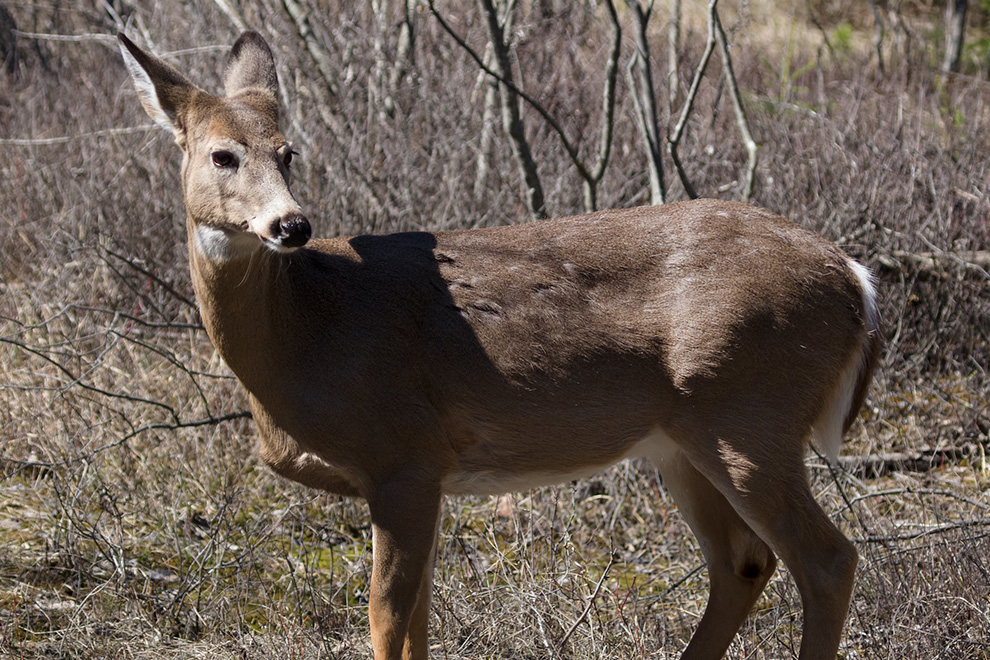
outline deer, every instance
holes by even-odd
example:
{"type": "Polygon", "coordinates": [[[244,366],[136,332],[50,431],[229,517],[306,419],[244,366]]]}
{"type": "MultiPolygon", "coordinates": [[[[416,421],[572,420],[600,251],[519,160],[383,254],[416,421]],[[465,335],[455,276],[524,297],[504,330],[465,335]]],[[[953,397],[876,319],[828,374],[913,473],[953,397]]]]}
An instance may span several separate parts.
{"type": "Polygon", "coordinates": [[[797,584],[804,613],[799,660],[834,660],[854,588],[858,551],[814,499],[804,458],[811,445],[833,462],[863,403],[882,347],[876,283],[870,271],[826,239],[780,216],[747,203],[702,199],[485,228],[317,239],[290,188],[291,146],[279,128],[278,76],[274,57],[262,35],[246,31],[228,52],[221,96],[202,90],[170,64],[119,35],[121,52],[144,110],[174,137],[179,148],[191,277],[203,324],[217,352],[245,389],[260,439],[260,456],[276,473],[310,487],[367,501],[372,530],[372,571],[368,609],[374,660],[425,660],[429,654],[428,626],[442,502],[448,496],[513,492],[580,479],[625,459],[648,458],[699,543],[711,581],[707,606],[681,658],[699,660],[722,658],[781,560],[797,584]]]}

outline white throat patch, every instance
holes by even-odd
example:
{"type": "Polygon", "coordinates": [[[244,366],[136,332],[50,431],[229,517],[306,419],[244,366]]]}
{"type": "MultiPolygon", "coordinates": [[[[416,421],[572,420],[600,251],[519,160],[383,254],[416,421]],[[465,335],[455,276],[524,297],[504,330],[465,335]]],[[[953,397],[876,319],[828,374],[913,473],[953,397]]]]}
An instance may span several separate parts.
{"type": "Polygon", "coordinates": [[[247,257],[260,246],[261,242],[257,236],[246,232],[233,232],[214,227],[202,225],[195,228],[194,239],[194,244],[196,251],[211,261],[218,262],[247,257]]]}

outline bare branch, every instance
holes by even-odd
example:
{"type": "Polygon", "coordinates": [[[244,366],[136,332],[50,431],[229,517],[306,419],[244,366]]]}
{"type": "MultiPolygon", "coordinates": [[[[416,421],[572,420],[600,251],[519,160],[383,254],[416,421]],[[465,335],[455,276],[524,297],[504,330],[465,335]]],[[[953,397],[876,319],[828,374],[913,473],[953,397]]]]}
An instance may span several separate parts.
{"type": "Polygon", "coordinates": [[[37,146],[60,145],[83,139],[148,132],[157,132],[161,130],[156,124],[151,123],[140,126],[107,129],[74,135],[45,138],[34,138],[28,139],[6,138],[0,139],[0,145],[25,146],[37,146]]]}
{"type": "MultiPolygon", "coordinates": [[[[522,121],[518,114],[518,103],[514,97],[519,97],[538,113],[556,134],[579,175],[584,181],[584,208],[590,212],[597,207],[597,185],[604,175],[611,151],[615,112],[615,91],[622,40],[622,31],[614,5],[611,0],[606,4],[612,29],[612,45],[605,66],[605,81],[602,97],[603,112],[598,154],[594,167],[590,169],[581,159],[578,147],[569,139],[561,126],[538,101],[518,87],[512,79],[508,48],[504,39],[505,28],[499,24],[497,14],[491,0],[480,0],[489,30],[490,46],[494,62],[489,63],[489,52],[482,58],[444,19],[430,0],[430,11],[443,29],[478,65],[484,72],[499,82],[503,97],[502,103],[504,128],[511,137],[514,152],[518,145],[524,145],[528,160],[533,161],[523,132],[512,133],[523,129],[522,121]]],[[[528,174],[539,181],[534,166],[530,173],[524,156],[520,163],[524,170],[524,179],[529,182],[528,174]]],[[[479,172],[485,172],[487,165],[479,165],[479,172]]],[[[476,180],[475,195],[479,191],[476,180]]]]}
{"type": "Polygon", "coordinates": [[[712,17],[714,24],[716,35],[722,58],[724,75],[729,91],[741,136],[748,155],[744,184],[742,190],[743,199],[748,200],[752,197],[755,173],[758,160],[758,146],[751,134],[739,90],[730,55],[728,41],[720,21],[717,10],[713,10],[712,17]]]}
{"type": "Polygon", "coordinates": [[[705,49],[697,67],[690,87],[686,96],[678,121],[668,139],[667,147],[686,193],[691,198],[697,198],[698,195],[688,178],[679,157],[678,149],[699,88],[701,79],[707,67],[716,44],[715,28],[717,11],[717,0],[709,0],[709,8],[708,35],[705,49]]]}
{"type": "Polygon", "coordinates": [[[699,88],[701,79],[707,67],[716,44],[718,45],[722,59],[724,79],[727,85],[737,119],[737,123],[748,157],[742,193],[743,199],[751,199],[758,154],[758,147],[751,134],[729,53],[728,40],[720,21],[717,9],[717,0],[710,0],[709,6],[708,36],[705,50],[697,68],[677,123],[668,140],[668,149],[686,193],[690,198],[696,198],[698,194],[689,180],[679,156],[678,149],[699,88]]]}
{"type": "Polygon", "coordinates": [[[878,66],[881,73],[884,73],[884,63],[882,49],[885,29],[883,20],[875,0],[867,0],[870,9],[875,21],[875,31],[873,43],[878,59],[878,66]]]}
{"type": "MultiPolygon", "coordinates": [[[[408,67],[414,66],[414,43],[415,39],[414,20],[416,0],[403,0],[403,19],[399,27],[398,42],[396,48],[395,61],[389,79],[390,89],[395,90],[406,74],[408,67]]],[[[391,116],[395,112],[394,100],[390,93],[386,98],[386,109],[391,116]]]]}
{"type": "Polygon", "coordinates": [[[40,468],[49,469],[68,466],[78,462],[91,461],[94,456],[105,451],[122,445],[137,436],[152,430],[176,430],[186,428],[196,428],[209,425],[217,425],[224,422],[239,419],[249,419],[253,417],[250,411],[243,410],[216,416],[211,416],[201,419],[183,422],[178,420],[174,423],[162,423],[148,424],[135,429],[114,441],[89,450],[83,455],[62,461],[49,462],[20,460],[0,456],[0,465],[16,466],[12,473],[3,474],[4,479],[10,477],[20,471],[40,468]]]}
{"type": "Polygon", "coordinates": [[[990,513],[990,507],[986,504],[960,494],[960,493],[945,489],[921,488],[908,486],[903,488],[895,488],[878,491],[871,491],[849,499],[850,504],[855,504],[861,501],[874,498],[884,498],[896,496],[913,495],[919,499],[923,496],[943,497],[965,503],[982,510],[990,513]]]}
{"type": "Polygon", "coordinates": [[[597,185],[603,177],[610,155],[613,133],[617,75],[621,44],[621,29],[616,11],[612,0],[606,0],[605,4],[612,28],[612,45],[605,67],[605,80],[603,88],[601,133],[598,153],[596,163],[584,178],[584,204],[586,213],[597,209],[597,185]]]}
{"type": "MultiPolygon", "coordinates": [[[[493,80],[487,81],[486,77],[486,88],[479,149],[476,160],[476,172],[474,186],[474,198],[479,201],[483,198],[487,186],[488,174],[490,169],[488,160],[495,134],[493,126],[498,100],[498,82],[493,80]]],[[[486,53],[486,60],[490,57],[486,53]]]]}
{"type": "Polygon", "coordinates": [[[969,0],[948,0],[946,10],[946,49],[942,67],[946,72],[959,73],[964,43],[964,37],[969,0]]]}
{"type": "MultiPolygon", "coordinates": [[[[493,78],[483,68],[479,71],[476,87],[485,86],[485,95],[480,144],[476,162],[476,175],[474,185],[474,198],[479,201],[483,199],[487,187],[488,175],[490,171],[489,160],[495,136],[495,120],[499,99],[498,95],[499,83],[497,79],[493,78]]],[[[514,16],[514,1],[507,6],[503,19],[504,32],[512,34],[514,16]]],[[[490,67],[492,54],[492,47],[489,43],[484,54],[484,63],[490,67]]]]}
{"type": "Polygon", "coordinates": [[[541,104],[523,90],[516,86],[512,80],[504,77],[487,63],[461,36],[456,33],[435,8],[432,0],[430,0],[430,6],[431,12],[445,32],[473,59],[483,72],[492,77],[502,85],[508,88],[531,107],[547,122],[550,127],[558,136],[565,150],[572,159],[577,159],[577,150],[568,138],[559,124],[541,104]]]}
{"type": "Polygon", "coordinates": [[[381,104],[381,111],[384,116],[393,117],[395,112],[395,105],[389,88],[386,84],[386,69],[387,65],[385,51],[386,33],[388,29],[388,0],[372,0],[371,5],[375,18],[375,26],[373,39],[375,58],[375,71],[372,77],[374,83],[369,86],[369,90],[378,97],[381,104]]]}
{"type": "Polygon", "coordinates": [[[951,276],[950,269],[963,268],[962,272],[978,276],[990,281],[990,251],[964,251],[951,253],[947,252],[938,253],[930,252],[913,253],[895,250],[887,254],[879,254],[878,259],[880,265],[889,270],[897,272],[916,271],[940,278],[947,278],[951,276]]]}
{"type": "Polygon", "coordinates": [[[525,129],[521,117],[516,88],[512,81],[511,64],[503,30],[492,0],[479,0],[489,34],[493,57],[493,64],[502,85],[501,90],[503,128],[508,135],[526,188],[526,200],[532,219],[541,219],[547,217],[545,198],[535,162],[525,134],[525,129]]]}
{"type": "Polygon", "coordinates": [[[248,30],[248,27],[240,13],[228,0],[213,0],[218,7],[231,21],[239,32],[244,32],[248,30]]]}
{"type": "MultiPolygon", "coordinates": [[[[164,329],[187,330],[205,331],[205,327],[200,323],[164,322],[153,322],[143,318],[115,310],[79,304],[72,304],[70,308],[82,311],[115,316],[134,324],[151,329],[164,329]]],[[[195,372],[200,375],[208,375],[212,377],[227,378],[234,378],[231,376],[221,376],[204,372],[195,372]]]]}
{"type": "Polygon", "coordinates": [[[669,107],[673,108],[676,103],[679,92],[679,63],[681,32],[681,0],[671,0],[670,13],[670,22],[668,28],[668,87],[669,107]]]}
{"type": "Polygon", "coordinates": [[[47,354],[48,347],[34,348],[23,342],[0,337],[0,343],[10,344],[49,363],[64,375],[69,380],[57,389],[63,392],[67,391],[73,387],[77,386],[82,389],[108,398],[124,400],[130,402],[146,404],[158,407],[167,412],[174,420],[178,421],[178,415],[173,407],[158,401],[111,391],[91,385],[84,381],[82,376],[77,376],[64,365],[47,354]]]}
{"type": "Polygon", "coordinates": [[[157,283],[166,291],[176,299],[191,308],[198,309],[197,304],[180,293],[170,284],[151,271],[145,268],[131,259],[115,252],[105,246],[101,246],[101,250],[107,254],[124,263],[131,268],[151,279],[157,283]]]}
{"type": "Polygon", "coordinates": [[[117,40],[114,36],[107,34],[95,34],[91,33],[71,35],[47,33],[25,32],[18,30],[12,30],[13,34],[19,37],[37,40],[52,41],[75,42],[98,42],[116,49],[117,40]]]}
{"type": "Polygon", "coordinates": [[[330,55],[315,35],[309,22],[307,12],[296,0],[282,0],[283,5],[295,23],[299,37],[304,41],[307,49],[317,66],[325,87],[320,89],[321,113],[331,130],[339,131],[339,121],[329,109],[329,102],[335,105],[338,96],[334,83],[338,76],[334,68],[330,55]],[[325,94],[329,98],[322,98],[325,94]]]}
{"type": "Polygon", "coordinates": [[[588,604],[580,615],[573,623],[557,644],[556,649],[558,656],[563,649],[565,645],[580,624],[589,614],[608,574],[614,564],[615,564],[616,556],[613,552],[608,563],[588,600],[588,604]]]}
{"type": "Polygon", "coordinates": [[[870,535],[865,537],[851,539],[857,543],[887,543],[917,539],[933,535],[946,533],[962,529],[968,529],[989,526],[990,521],[985,518],[962,520],[945,524],[931,525],[926,525],[915,531],[889,535],[870,535]]]}
{"type": "Polygon", "coordinates": [[[645,11],[637,0],[627,3],[631,10],[635,26],[636,49],[631,59],[627,70],[637,122],[648,156],[651,193],[651,204],[663,204],[666,200],[666,187],[663,169],[661,143],[654,94],[654,88],[648,42],[647,27],[652,10],[652,2],[645,11]],[[633,74],[634,68],[638,75],[638,80],[633,74]]]}

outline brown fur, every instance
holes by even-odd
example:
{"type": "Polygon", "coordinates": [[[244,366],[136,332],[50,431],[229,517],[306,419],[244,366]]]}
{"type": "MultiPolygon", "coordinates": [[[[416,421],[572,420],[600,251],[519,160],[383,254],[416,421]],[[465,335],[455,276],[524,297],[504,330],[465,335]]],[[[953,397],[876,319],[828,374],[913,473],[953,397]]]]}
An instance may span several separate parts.
{"type": "Polygon", "coordinates": [[[281,217],[305,222],[288,188],[287,145],[277,126],[276,80],[270,51],[256,34],[238,40],[229,60],[224,98],[209,95],[122,38],[125,48],[153,83],[182,149],[192,275],[204,323],[217,349],[247,390],[262,439],[261,455],[277,472],[307,485],[368,500],[374,529],[374,562],[370,611],[375,660],[426,658],[430,585],[442,494],[497,491],[575,478],[632,455],[652,458],[701,543],[713,581],[709,606],[683,658],[717,658],[722,655],[781,558],[794,574],[806,608],[801,660],[834,659],[852,588],[857,553],[814,502],[802,464],[812,426],[849,390],[854,407],[836,412],[849,421],[862,402],[879,347],[872,294],[839,249],[787,220],[746,204],[707,200],[602,213],[492,229],[315,240],[296,250],[276,235],[281,217]],[[237,169],[217,165],[218,150],[237,155],[237,169]]]}

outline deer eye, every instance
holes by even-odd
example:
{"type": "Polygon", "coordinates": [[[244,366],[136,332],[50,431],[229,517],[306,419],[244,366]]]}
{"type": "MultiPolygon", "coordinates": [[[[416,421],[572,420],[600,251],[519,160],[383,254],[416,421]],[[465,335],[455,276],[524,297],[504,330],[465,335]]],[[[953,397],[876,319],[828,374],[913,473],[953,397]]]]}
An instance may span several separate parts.
{"type": "Polygon", "coordinates": [[[231,151],[219,150],[212,152],[211,157],[212,162],[216,167],[225,169],[237,167],[238,163],[237,158],[231,151]]]}
{"type": "Polygon", "coordinates": [[[293,159],[293,156],[299,152],[297,152],[291,149],[287,151],[283,157],[283,162],[286,167],[289,167],[293,159]]]}

